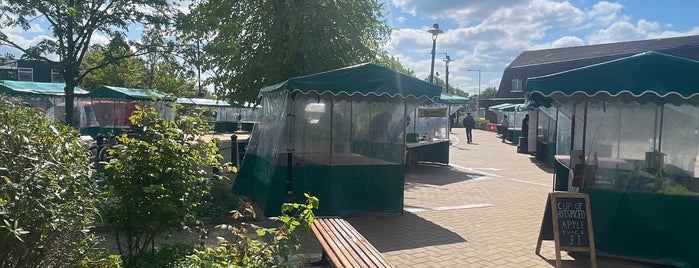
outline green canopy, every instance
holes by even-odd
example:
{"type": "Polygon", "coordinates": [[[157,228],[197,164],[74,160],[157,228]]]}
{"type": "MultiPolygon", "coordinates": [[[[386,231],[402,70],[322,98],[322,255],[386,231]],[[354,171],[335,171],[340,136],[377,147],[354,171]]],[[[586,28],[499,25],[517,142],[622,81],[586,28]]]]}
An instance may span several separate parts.
{"type": "Polygon", "coordinates": [[[629,95],[635,97],[642,97],[650,101],[669,101],[681,99],[687,100],[699,94],[699,62],[692,60],[651,51],[638,54],[628,57],[579,68],[544,76],[527,79],[527,89],[530,94],[530,98],[535,101],[558,95],[570,97],[575,96],[592,97],[602,94],[609,96],[629,95]]]}
{"type": "Polygon", "coordinates": [[[231,104],[226,101],[220,100],[209,99],[201,98],[177,98],[175,103],[181,104],[187,106],[201,106],[224,107],[230,107],[237,108],[241,106],[235,103],[231,104]]]}
{"type": "Polygon", "coordinates": [[[490,106],[488,109],[491,111],[517,111],[522,110],[523,106],[523,104],[505,103],[501,104],[495,105],[494,106],[490,106]]]}
{"type": "Polygon", "coordinates": [[[265,87],[260,90],[259,97],[282,91],[306,93],[315,92],[319,94],[329,93],[335,95],[343,94],[350,95],[358,94],[363,96],[374,95],[378,96],[387,95],[393,97],[397,96],[418,98],[425,97],[436,100],[442,89],[438,86],[395,71],[388,68],[369,63],[366,63],[357,65],[315,74],[291,78],[283,82],[270,86],[265,87]]]}
{"type": "Polygon", "coordinates": [[[109,86],[102,86],[89,91],[89,97],[97,99],[120,99],[143,100],[152,100],[154,97],[158,99],[162,99],[166,97],[166,95],[156,90],[150,89],[144,89],[128,88],[109,86]]]}
{"type": "Polygon", "coordinates": [[[469,104],[469,98],[465,97],[464,97],[442,92],[444,93],[441,93],[440,99],[435,102],[450,105],[465,105],[469,104]]]}
{"type": "MultiPolygon", "coordinates": [[[[40,95],[61,96],[65,95],[64,89],[66,84],[62,83],[52,83],[32,82],[22,81],[0,80],[0,94],[27,95],[40,95]]],[[[73,90],[75,95],[87,95],[89,92],[77,87],[73,90]]]]}

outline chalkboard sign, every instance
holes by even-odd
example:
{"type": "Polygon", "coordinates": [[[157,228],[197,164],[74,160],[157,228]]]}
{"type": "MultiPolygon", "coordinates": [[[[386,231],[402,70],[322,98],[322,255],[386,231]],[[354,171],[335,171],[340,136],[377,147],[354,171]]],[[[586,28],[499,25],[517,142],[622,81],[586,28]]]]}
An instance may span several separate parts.
{"type": "Polygon", "coordinates": [[[596,257],[594,245],[594,236],[590,211],[589,195],[582,193],[550,193],[546,205],[536,249],[536,253],[539,254],[542,240],[554,240],[556,253],[556,267],[560,267],[561,263],[561,250],[572,251],[581,251],[590,252],[590,255],[592,267],[596,267],[596,257]]]}
{"type": "Polygon", "coordinates": [[[590,247],[587,219],[586,199],[580,198],[574,198],[560,197],[556,199],[556,215],[558,222],[558,229],[560,244],[561,247],[590,247]]]}

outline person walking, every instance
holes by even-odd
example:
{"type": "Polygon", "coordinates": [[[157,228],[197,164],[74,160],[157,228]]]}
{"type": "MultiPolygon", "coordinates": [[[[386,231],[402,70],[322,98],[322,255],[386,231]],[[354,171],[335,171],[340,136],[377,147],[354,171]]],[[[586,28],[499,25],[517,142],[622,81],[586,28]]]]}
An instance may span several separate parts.
{"type": "Polygon", "coordinates": [[[502,141],[502,143],[505,143],[507,138],[508,134],[509,123],[507,115],[504,115],[502,120],[501,121],[501,126],[503,130],[502,141]]]}
{"type": "Polygon", "coordinates": [[[468,112],[466,117],[463,120],[463,125],[466,130],[467,141],[470,145],[473,141],[472,140],[472,131],[474,127],[475,129],[475,121],[470,112],[468,112]]]}

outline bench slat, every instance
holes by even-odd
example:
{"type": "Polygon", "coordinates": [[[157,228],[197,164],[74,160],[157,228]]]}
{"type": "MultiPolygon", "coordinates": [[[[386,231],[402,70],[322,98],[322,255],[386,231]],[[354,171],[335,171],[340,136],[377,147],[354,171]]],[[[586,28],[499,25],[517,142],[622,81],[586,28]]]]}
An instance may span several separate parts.
{"type": "Polygon", "coordinates": [[[393,267],[387,260],[383,258],[380,252],[370,243],[353,227],[345,220],[339,218],[316,218],[312,225],[312,230],[332,264],[336,267],[393,267]]]}
{"type": "Polygon", "coordinates": [[[348,258],[345,254],[349,252],[348,247],[343,238],[337,234],[329,221],[320,220],[318,223],[323,231],[323,235],[324,239],[328,240],[331,249],[328,255],[334,253],[337,257],[338,262],[337,267],[361,267],[359,263],[353,258],[348,258]]]}
{"type": "Polygon", "coordinates": [[[356,243],[356,236],[351,234],[347,232],[345,227],[346,221],[339,219],[331,219],[327,222],[331,227],[337,234],[341,241],[339,241],[344,249],[343,254],[348,255],[347,257],[358,262],[361,261],[361,263],[357,263],[358,267],[372,267],[363,257],[367,254],[360,250],[356,243]]]}
{"type": "Polygon", "coordinates": [[[356,247],[355,250],[364,253],[362,254],[371,260],[364,260],[372,267],[392,267],[382,256],[380,252],[370,243],[353,227],[345,220],[335,221],[338,225],[337,226],[343,229],[349,236],[354,238],[354,242],[353,247],[356,247]]]}

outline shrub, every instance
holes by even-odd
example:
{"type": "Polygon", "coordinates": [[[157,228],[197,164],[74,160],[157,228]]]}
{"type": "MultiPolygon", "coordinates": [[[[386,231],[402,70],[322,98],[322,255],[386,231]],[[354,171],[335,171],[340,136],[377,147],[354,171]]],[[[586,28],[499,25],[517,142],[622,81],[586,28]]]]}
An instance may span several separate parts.
{"type": "Polygon", "coordinates": [[[219,178],[206,172],[211,167],[221,168],[219,162],[222,157],[217,151],[216,143],[202,139],[204,135],[209,133],[208,125],[195,116],[179,116],[173,121],[160,119],[153,107],[137,107],[131,118],[132,123],[144,129],[141,133],[131,135],[123,134],[117,137],[117,144],[111,147],[108,152],[110,158],[101,171],[106,183],[105,195],[108,199],[104,209],[116,237],[118,248],[126,267],[140,266],[142,256],[153,255],[155,248],[155,238],[186,228],[187,223],[195,220],[197,210],[210,190],[211,181],[210,177],[219,178]]]}
{"type": "MultiPolygon", "coordinates": [[[[294,233],[297,227],[301,227],[306,231],[310,231],[310,225],[314,219],[313,209],[317,208],[319,202],[316,197],[305,194],[307,200],[305,204],[287,203],[283,204],[281,210],[283,216],[270,218],[281,225],[277,228],[265,228],[253,224],[243,223],[238,227],[227,225],[221,225],[217,227],[230,230],[234,237],[230,241],[221,237],[217,237],[218,246],[196,249],[194,254],[187,256],[186,260],[180,263],[178,267],[294,267],[294,263],[290,263],[290,258],[298,249],[300,245],[298,238],[294,233]]],[[[255,219],[255,213],[252,205],[248,203],[244,214],[238,211],[233,212],[236,219],[248,215],[255,219]]],[[[303,261],[303,256],[299,256],[303,261]]]]}
{"type": "Polygon", "coordinates": [[[0,267],[63,267],[80,265],[83,260],[93,252],[97,239],[88,230],[97,211],[96,206],[101,200],[98,187],[91,179],[91,172],[86,152],[79,140],[79,134],[71,128],[61,123],[54,123],[43,116],[38,110],[13,103],[0,96],[0,250],[0,267]]]}

